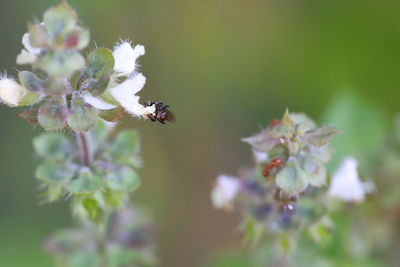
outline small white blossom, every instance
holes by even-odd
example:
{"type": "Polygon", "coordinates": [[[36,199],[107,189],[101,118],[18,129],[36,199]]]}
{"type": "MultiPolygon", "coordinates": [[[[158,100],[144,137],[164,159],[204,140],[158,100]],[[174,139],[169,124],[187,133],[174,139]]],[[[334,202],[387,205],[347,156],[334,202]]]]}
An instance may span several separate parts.
{"type": "Polygon", "coordinates": [[[115,62],[114,65],[114,69],[118,74],[118,76],[127,76],[135,71],[136,71],[137,64],[136,62],[139,57],[145,54],[145,49],[143,45],[136,45],[133,49],[129,42],[124,41],[116,45],[114,49],[113,54],[115,62]]]}
{"type": "Polygon", "coordinates": [[[268,159],[268,153],[259,151],[255,149],[252,149],[253,156],[255,160],[257,163],[261,163],[267,161],[268,159]]]}
{"type": "Polygon", "coordinates": [[[34,48],[30,43],[30,37],[29,33],[25,33],[22,38],[22,43],[24,46],[27,52],[31,54],[36,56],[40,54],[41,53],[41,49],[39,48],[34,48]]]}
{"type": "Polygon", "coordinates": [[[20,53],[17,57],[16,62],[18,65],[33,64],[37,58],[38,57],[28,52],[27,50],[23,49],[22,49],[20,53]]]}
{"type": "Polygon", "coordinates": [[[10,106],[18,106],[19,103],[24,96],[27,92],[27,90],[22,86],[12,79],[7,77],[0,77],[0,100],[6,104],[10,106]]]}
{"type": "Polygon", "coordinates": [[[358,163],[356,159],[349,156],[344,158],[339,167],[333,175],[330,187],[328,193],[331,196],[342,200],[348,202],[359,202],[363,201],[365,197],[366,191],[362,182],[359,178],[357,171],[357,167],[358,163]]]}
{"type": "Polygon", "coordinates": [[[240,182],[238,178],[230,176],[224,175],[219,175],[217,178],[217,184],[213,189],[211,193],[211,199],[213,204],[215,208],[222,209],[226,209],[228,210],[232,208],[233,202],[239,190],[240,186],[240,182]]]}
{"type": "Polygon", "coordinates": [[[116,87],[109,89],[110,94],[114,97],[115,100],[119,102],[124,109],[129,113],[134,116],[145,118],[147,118],[146,115],[155,113],[155,106],[150,106],[146,107],[139,103],[140,96],[135,95],[145,86],[146,78],[140,73],[136,75],[127,79],[116,87]]]}

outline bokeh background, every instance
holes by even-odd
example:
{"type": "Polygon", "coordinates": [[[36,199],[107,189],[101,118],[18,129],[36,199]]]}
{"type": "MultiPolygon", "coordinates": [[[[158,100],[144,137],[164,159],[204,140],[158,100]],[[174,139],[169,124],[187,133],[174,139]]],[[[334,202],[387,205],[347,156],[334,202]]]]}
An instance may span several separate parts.
{"type": "MultiPolygon", "coordinates": [[[[251,163],[250,149],[239,139],[256,132],[270,120],[280,116],[287,106],[293,111],[302,111],[324,123],[331,123],[323,116],[340,91],[351,91],[354,98],[360,99],[381,112],[389,122],[399,109],[400,87],[400,1],[352,0],[320,1],[306,0],[134,0],[93,1],[70,0],[71,5],[77,9],[81,19],[91,30],[92,38],[98,46],[112,47],[117,39],[128,38],[146,46],[147,54],[141,58],[141,70],[148,79],[147,85],[141,94],[143,99],[166,101],[178,116],[175,124],[163,125],[129,119],[124,120],[123,125],[136,127],[141,132],[144,166],[141,171],[143,186],[133,198],[152,214],[157,225],[161,266],[170,267],[206,266],[231,250],[244,251],[238,229],[238,216],[217,211],[212,208],[209,195],[215,176],[221,173],[235,174],[240,167],[251,163]]],[[[39,190],[33,174],[36,162],[30,140],[41,132],[15,116],[18,110],[0,105],[0,265],[8,267],[42,267],[51,266],[50,258],[41,250],[42,239],[56,229],[73,225],[68,205],[62,202],[49,205],[38,205],[39,190]]],[[[15,58],[22,48],[20,40],[28,21],[39,18],[48,6],[56,4],[56,0],[1,0],[0,5],[0,69],[8,70],[9,74],[15,75],[15,58]]],[[[370,117],[368,110],[357,112],[357,119],[364,122],[364,131],[375,127],[373,123],[374,116],[370,117]]]]}

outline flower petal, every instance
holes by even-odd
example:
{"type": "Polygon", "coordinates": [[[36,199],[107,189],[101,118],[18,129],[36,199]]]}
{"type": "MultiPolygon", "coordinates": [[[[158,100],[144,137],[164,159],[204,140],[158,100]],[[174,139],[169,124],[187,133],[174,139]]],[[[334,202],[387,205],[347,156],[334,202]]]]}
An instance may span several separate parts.
{"type": "Polygon", "coordinates": [[[149,114],[154,114],[155,110],[154,106],[145,107],[139,103],[140,97],[135,95],[137,93],[145,86],[146,79],[143,75],[139,73],[133,77],[129,78],[117,86],[110,89],[110,93],[115,99],[117,101],[123,106],[126,111],[135,116],[144,117],[149,114]]]}
{"type": "Polygon", "coordinates": [[[4,77],[0,79],[0,100],[6,104],[10,106],[18,106],[19,103],[24,96],[27,92],[27,90],[11,78],[4,77]]]}
{"type": "Polygon", "coordinates": [[[41,53],[41,49],[39,48],[35,48],[31,46],[30,41],[30,37],[29,33],[25,33],[22,38],[22,43],[27,51],[31,54],[35,55],[39,55],[41,53]]]}
{"type": "Polygon", "coordinates": [[[330,196],[335,197],[347,202],[351,202],[353,201],[360,202],[364,200],[365,194],[366,192],[363,184],[360,180],[357,171],[357,167],[358,163],[356,159],[349,156],[350,157],[345,157],[339,167],[333,175],[330,187],[328,193],[330,196]]]}
{"type": "Polygon", "coordinates": [[[116,108],[117,106],[110,104],[104,101],[97,97],[92,96],[89,92],[87,92],[82,96],[86,103],[87,103],[100,110],[108,110],[116,108]]]}
{"type": "Polygon", "coordinates": [[[230,176],[224,175],[219,175],[217,178],[217,183],[211,193],[211,199],[213,204],[215,208],[231,209],[234,200],[239,190],[240,186],[240,182],[238,178],[230,176]]]}
{"type": "Polygon", "coordinates": [[[122,42],[115,47],[113,52],[114,60],[115,60],[114,69],[120,76],[126,76],[134,72],[136,69],[137,64],[136,63],[137,58],[145,54],[145,49],[143,45],[138,45],[133,48],[129,42],[122,42]]]}
{"type": "Polygon", "coordinates": [[[28,52],[27,50],[23,49],[22,49],[20,53],[17,57],[16,62],[18,65],[33,64],[35,61],[37,57],[37,56],[33,54],[28,52]]]}

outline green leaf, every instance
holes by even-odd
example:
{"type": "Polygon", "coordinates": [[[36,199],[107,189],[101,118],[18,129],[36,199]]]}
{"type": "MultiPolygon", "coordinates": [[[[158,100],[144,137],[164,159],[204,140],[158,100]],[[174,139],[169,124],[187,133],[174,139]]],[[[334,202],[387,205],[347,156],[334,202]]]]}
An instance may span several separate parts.
{"type": "Polygon", "coordinates": [[[309,131],[305,133],[303,137],[306,141],[313,145],[318,146],[323,146],[327,144],[335,135],[339,133],[336,129],[330,126],[323,126],[309,131]]]}
{"type": "Polygon", "coordinates": [[[65,77],[70,76],[77,71],[82,70],[85,66],[85,60],[80,53],[74,50],[63,50],[61,51],[51,52],[47,52],[42,55],[38,57],[37,61],[35,62],[35,66],[45,71],[50,75],[61,77],[65,77]]]}
{"type": "Polygon", "coordinates": [[[99,190],[102,186],[102,180],[97,176],[93,174],[89,168],[85,167],[81,169],[78,177],[69,183],[68,187],[67,187],[70,192],[76,194],[91,194],[99,190]]]}
{"type": "Polygon", "coordinates": [[[307,176],[307,179],[310,184],[314,186],[319,187],[325,184],[327,179],[327,174],[326,169],[323,164],[310,160],[305,160],[302,165],[302,167],[305,172],[307,176]]]}
{"type": "Polygon", "coordinates": [[[287,233],[283,233],[279,236],[277,245],[278,247],[278,251],[283,254],[285,254],[285,255],[289,253],[294,249],[295,245],[295,241],[293,237],[292,237],[287,233]]]}
{"type": "Polygon", "coordinates": [[[98,203],[95,199],[91,198],[84,198],[80,200],[81,202],[82,207],[85,209],[86,213],[86,214],[91,221],[96,223],[100,223],[104,217],[104,213],[102,209],[99,207],[98,203]]]}
{"type": "Polygon", "coordinates": [[[250,217],[246,217],[242,225],[245,235],[245,241],[246,243],[250,243],[254,245],[258,243],[263,235],[265,231],[265,227],[257,222],[254,218],[250,217]]]}
{"type": "Polygon", "coordinates": [[[125,197],[125,193],[124,192],[114,191],[107,188],[101,193],[103,193],[103,197],[106,205],[109,207],[116,208],[120,207],[123,203],[124,197],[125,197]]]}
{"type": "Polygon", "coordinates": [[[91,51],[88,57],[88,71],[92,78],[93,77],[94,77],[98,79],[102,77],[106,74],[112,72],[114,67],[114,58],[112,53],[110,49],[104,48],[98,48],[92,51],[91,51]]]}
{"type": "Polygon", "coordinates": [[[22,106],[33,105],[37,103],[38,103],[41,98],[42,97],[38,94],[32,93],[34,92],[27,91],[26,93],[19,102],[18,105],[18,106],[22,106]]]}
{"type": "Polygon", "coordinates": [[[313,240],[317,243],[323,246],[326,246],[330,244],[332,240],[332,236],[333,224],[331,220],[327,217],[324,217],[317,222],[313,224],[309,227],[309,232],[313,240]]]}
{"type": "Polygon", "coordinates": [[[110,171],[105,178],[105,181],[109,188],[116,191],[126,192],[130,192],[135,190],[139,187],[141,183],[138,175],[135,171],[128,167],[124,166],[123,167],[110,171]]]}
{"type": "Polygon", "coordinates": [[[64,155],[65,153],[65,148],[68,144],[69,142],[66,137],[60,134],[50,133],[45,133],[38,136],[33,139],[33,143],[34,149],[36,153],[37,154],[42,157],[55,157],[59,158],[59,157],[64,155]]]}
{"type": "Polygon", "coordinates": [[[61,129],[65,127],[66,123],[67,114],[68,114],[67,108],[65,105],[53,102],[47,101],[40,106],[40,107],[38,111],[38,121],[41,126],[46,130],[48,131],[61,129]]]}
{"type": "Polygon", "coordinates": [[[45,12],[43,20],[44,26],[52,36],[55,36],[66,33],[74,29],[78,19],[75,10],[70,7],[66,2],[62,2],[62,3],[56,6],[49,9],[45,12]]]}
{"type": "Polygon", "coordinates": [[[23,86],[28,90],[31,92],[38,93],[42,92],[44,88],[44,81],[39,78],[38,76],[31,72],[27,71],[20,71],[19,74],[19,79],[22,85],[23,86]]]}
{"type": "Polygon", "coordinates": [[[289,161],[287,164],[282,170],[277,173],[276,178],[276,183],[283,191],[289,195],[293,196],[305,190],[308,184],[307,177],[304,171],[299,167],[297,161],[289,161]]]}
{"type": "Polygon", "coordinates": [[[124,130],[120,132],[119,132],[115,138],[112,142],[111,146],[111,150],[115,153],[113,154],[118,154],[124,157],[126,156],[133,155],[136,151],[138,148],[139,142],[138,144],[138,139],[137,132],[134,130],[124,130]]]}
{"type": "Polygon", "coordinates": [[[40,165],[36,170],[36,175],[37,179],[47,183],[57,183],[64,182],[69,180],[73,177],[75,172],[75,168],[72,166],[68,166],[63,163],[57,162],[53,160],[48,160],[40,165]]]}
{"type": "Polygon", "coordinates": [[[100,116],[100,117],[106,121],[111,122],[119,122],[123,117],[127,115],[127,114],[123,107],[116,107],[118,108],[107,110],[101,111],[100,116]]]}
{"type": "Polygon", "coordinates": [[[79,131],[87,131],[94,127],[95,127],[96,123],[98,119],[98,110],[91,106],[83,102],[84,101],[80,98],[78,99],[74,99],[73,102],[72,107],[70,111],[70,115],[68,116],[67,121],[68,125],[74,130],[79,131]]]}
{"type": "Polygon", "coordinates": [[[109,86],[110,80],[110,79],[109,75],[105,75],[101,78],[97,79],[91,79],[89,83],[88,89],[93,96],[98,96],[102,95],[109,86]]]}

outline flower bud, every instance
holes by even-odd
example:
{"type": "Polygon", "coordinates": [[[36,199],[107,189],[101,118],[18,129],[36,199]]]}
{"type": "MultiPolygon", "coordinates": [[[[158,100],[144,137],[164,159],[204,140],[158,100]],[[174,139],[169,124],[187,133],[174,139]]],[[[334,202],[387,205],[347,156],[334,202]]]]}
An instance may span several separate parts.
{"type": "Polygon", "coordinates": [[[67,109],[66,105],[63,103],[59,103],[62,101],[47,101],[40,106],[38,113],[38,121],[41,126],[46,130],[48,131],[62,129],[65,125],[68,112],[67,109]]]}
{"type": "Polygon", "coordinates": [[[85,103],[83,98],[75,95],[72,101],[72,107],[70,111],[70,115],[69,115],[67,120],[68,124],[73,130],[80,131],[87,131],[95,126],[98,118],[98,110],[94,108],[94,107],[90,105],[85,103]]]}

